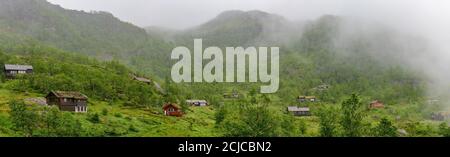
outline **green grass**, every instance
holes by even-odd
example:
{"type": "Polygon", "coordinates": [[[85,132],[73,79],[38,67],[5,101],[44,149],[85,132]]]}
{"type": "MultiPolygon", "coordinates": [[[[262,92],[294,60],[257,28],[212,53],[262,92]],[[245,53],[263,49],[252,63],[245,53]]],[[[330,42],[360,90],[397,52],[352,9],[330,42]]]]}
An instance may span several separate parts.
{"type": "MultiPolygon", "coordinates": [[[[162,109],[151,109],[127,107],[120,104],[110,104],[107,102],[95,100],[89,100],[89,113],[72,113],[77,119],[81,120],[82,126],[89,129],[96,136],[102,136],[106,135],[98,132],[106,132],[107,136],[143,137],[206,137],[219,136],[214,129],[215,122],[214,117],[214,110],[210,107],[191,107],[187,113],[182,117],[170,117],[162,115],[162,109]],[[97,124],[93,123],[88,120],[89,116],[97,112],[100,116],[101,121],[97,124]],[[107,114],[104,116],[104,110],[107,110],[107,114]]],[[[15,99],[22,100],[26,98],[40,97],[44,96],[42,94],[30,93],[20,93],[5,89],[0,89],[0,137],[9,136],[14,136],[10,126],[8,101],[15,99]]]]}
{"type": "MultiPolygon", "coordinates": [[[[108,136],[131,137],[212,137],[221,136],[221,132],[215,128],[214,111],[213,107],[190,107],[183,117],[172,117],[164,116],[161,108],[140,108],[125,106],[119,102],[111,104],[104,101],[89,99],[89,113],[70,113],[80,120],[84,129],[88,132],[87,136],[108,136]],[[92,123],[88,118],[95,113],[100,115],[100,123],[92,123]]],[[[426,117],[427,113],[420,112],[420,105],[416,103],[414,104],[399,104],[389,105],[384,109],[369,110],[367,118],[364,120],[372,126],[376,126],[381,118],[388,118],[394,121],[394,122],[399,129],[405,129],[410,122],[419,122],[424,127],[430,127],[432,128],[427,136],[438,136],[435,130],[441,122],[428,120],[426,117]]],[[[3,83],[0,87],[0,137],[6,137],[17,136],[12,129],[12,124],[9,118],[9,112],[8,101],[15,99],[21,100],[28,98],[43,97],[43,94],[33,93],[17,92],[3,88],[3,83]]],[[[306,128],[306,133],[297,135],[308,137],[319,136],[319,121],[318,117],[313,116],[309,117],[295,117],[295,122],[297,126],[304,121],[306,128]]],[[[285,110],[285,107],[280,105],[271,105],[271,109],[285,110]]],[[[315,104],[310,106],[313,111],[321,106],[327,104],[315,104]]]]}

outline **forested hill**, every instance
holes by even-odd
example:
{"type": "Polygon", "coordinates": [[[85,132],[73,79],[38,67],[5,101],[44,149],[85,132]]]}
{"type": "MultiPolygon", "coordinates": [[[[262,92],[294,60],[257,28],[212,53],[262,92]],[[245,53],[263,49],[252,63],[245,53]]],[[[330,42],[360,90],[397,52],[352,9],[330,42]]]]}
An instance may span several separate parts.
{"type": "Polygon", "coordinates": [[[34,65],[34,75],[26,75],[13,80],[6,80],[2,70],[1,83],[1,87],[19,92],[47,94],[51,91],[79,91],[94,99],[115,102],[124,102],[132,106],[151,107],[158,108],[163,99],[162,94],[156,90],[154,86],[143,83],[132,79],[137,75],[134,71],[119,63],[114,61],[103,62],[80,55],[70,53],[40,44],[27,43],[26,45],[17,45],[12,49],[0,49],[0,64],[19,64],[34,65]]]}
{"type": "Polygon", "coordinates": [[[55,5],[51,4],[44,0],[2,0],[0,3],[0,25],[7,30],[3,30],[30,36],[36,39],[63,49],[107,58],[116,57],[123,57],[127,53],[133,53],[140,46],[146,42],[147,36],[144,30],[128,23],[123,22],[116,18],[112,14],[105,12],[92,12],[88,13],[80,11],[67,10],[55,5]]]}
{"type": "Polygon", "coordinates": [[[165,72],[160,66],[167,62],[167,59],[163,61],[160,53],[170,53],[170,44],[155,36],[148,36],[145,30],[129,23],[121,21],[108,12],[88,12],[65,9],[59,6],[50,3],[44,0],[2,0],[0,3],[0,32],[12,36],[32,39],[64,50],[96,57],[102,60],[117,60],[122,62],[137,70],[153,75],[160,75],[165,72]],[[156,63],[148,63],[148,58],[153,58],[156,63]]]}

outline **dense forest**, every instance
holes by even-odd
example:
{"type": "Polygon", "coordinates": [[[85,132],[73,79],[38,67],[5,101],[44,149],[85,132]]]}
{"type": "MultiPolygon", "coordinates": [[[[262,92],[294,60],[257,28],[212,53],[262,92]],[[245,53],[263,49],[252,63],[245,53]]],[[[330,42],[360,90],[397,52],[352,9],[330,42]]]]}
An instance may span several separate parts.
{"type": "Polygon", "coordinates": [[[189,29],[176,31],[151,27],[144,29],[119,20],[108,12],[85,12],[65,9],[42,0],[1,0],[0,5],[0,64],[33,65],[33,75],[25,75],[12,79],[6,79],[2,71],[0,90],[0,136],[156,136],[213,136],[240,137],[295,136],[306,137],[317,136],[328,137],[343,136],[347,137],[360,136],[450,136],[450,128],[446,120],[433,120],[432,115],[444,110],[444,101],[430,102],[431,97],[427,90],[428,77],[422,72],[408,68],[409,64],[401,59],[406,56],[419,54],[427,45],[422,39],[402,34],[385,27],[371,26],[368,32],[365,25],[341,17],[326,15],[315,20],[296,23],[285,19],[281,16],[260,11],[227,11],[206,23],[189,29]],[[205,46],[231,47],[240,46],[280,46],[280,90],[273,94],[260,94],[257,89],[261,84],[247,83],[173,83],[170,78],[170,67],[176,61],[170,60],[170,53],[177,45],[192,48],[194,38],[202,38],[205,46]],[[35,104],[32,100],[45,97],[48,93],[55,90],[68,91],[78,91],[88,96],[89,113],[60,112],[57,108],[35,104]],[[178,104],[185,114],[181,117],[164,116],[163,105],[169,102],[178,104]],[[287,106],[307,107],[312,111],[310,116],[298,117],[287,112],[287,106]],[[184,102],[189,99],[204,99],[210,103],[205,107],[192,107],[184,102]],[[162,90],[157,86],[134,80],[136,76],[147,78],[162,85],[162,90]],[[376,100],[382,101],[385,107],[381,109],[371,109],[368,104],[376,100]],[[298,102],[298,96],[313,96],[318,100],[313,102],[298,102]],[[396,41],[406,41],[415,43],[406,48],[396,41]],[[223,97],[227,93],[237,93],[236,98],[223,97]]]}

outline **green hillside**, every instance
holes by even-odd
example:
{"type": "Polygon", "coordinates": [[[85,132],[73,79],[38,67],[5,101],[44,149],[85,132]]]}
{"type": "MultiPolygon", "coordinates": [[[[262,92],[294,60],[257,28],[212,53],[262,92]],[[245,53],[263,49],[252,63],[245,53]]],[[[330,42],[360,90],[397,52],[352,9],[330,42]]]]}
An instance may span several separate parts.
{"type": "MultiPolygon", "coordinates": [[[[17,52],[0,53],[0,64],[30,64],[34,66],[34,75],[28,75],[12,80],[5,79],[3,73],[0,89],[0,136],[216,136],[212,130],[214,129],[213,108],[193,108],[188,110],[188,115],[182,118],[172,118],[163,116],[161,107],[166,97],[157,91],[153,86],[133,80],[130,75],[134,72],[114,61],[104,62],[79,55],[73,54],[53,48],[40,45],[28,46],[23,45],[14,48],[17,52]],[[50,108],[38,105],[32,102],[27,102],[28,99],[43,99],[51,90],[79,91],[89,96],[89,114],[64,113],[59,111],[52,111],[56,108],[50,108]],[[19,104],[24,101],[30,106],[26,106],[30,112],[29,116],[22,115],[22,118],[30,116],[35,119],[26,126],[32,128],[32,132],[16,128],[11,116],[11,104],[19,104]],[[64,119],[61,121],[49,121],[48,116],[64,119]],[[49,123],[54,124],[53,128],[49,128],[49,123]],[[40,111],[48,111],[44,115],[40,111]]],[[[0,52],[6,51],[2,48],[0,52]]],[[[25,45],[33,45],[29,43],[25,45]]]]}
{"type": "Polygon", "coordinates": [[[157,55],[160,51],[169,52],[168,44],[161,41],[161,39],[147,35],[145,30],[129,23],[121,21],[108,12],[87,12],[71,10],[67,10],[56,5],[51,4],[44,0],[5,0],[0,2],[0,31],[6,33],[10,33],[34,39],[45,44],[65,50],[95,57],[102,60],[118,60],[136,69],[143,69],[143,71],[154,74],[161,74],[160,68],[160,64],[165,62],[157,55]],[[142,59],[147,59],[152,57],[156,62],[149,62],[143,63],[142,59]]]}

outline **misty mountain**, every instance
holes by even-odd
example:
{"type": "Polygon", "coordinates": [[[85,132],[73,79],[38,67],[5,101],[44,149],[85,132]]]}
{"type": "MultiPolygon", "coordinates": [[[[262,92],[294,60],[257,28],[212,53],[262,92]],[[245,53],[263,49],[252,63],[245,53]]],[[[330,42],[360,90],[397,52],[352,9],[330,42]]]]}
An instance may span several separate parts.
{"type": "MultiPolygon", "coordinates": [[[[397,103],[419,98],[422,93],[422,85],[424,78],[420,71],[415,71],[408,67],[411,66],[406,59],[421,53],[426,46],[421,38],[407,35],[378,24],[330,15],[325,15],[315,20],[307,21],[301,23],[289,21],[280,16],[260,11],[227,11],[202,25],[182,31],[172,31],[169,36],[171,42],[175,42],[175,45],[192,46],[194,38],[202,38],[205,46],[217,46],[221,48],[232,46],[275,46],[280,47],[280,64],[281,88],[277,95],[287,101],[300,93],[305,95],[312,94],[317,95],[329,101],[336,101],[341,97],[356,91],[364,95],[397,103]],[[318,92],[311,89],[324,84],[330,85],[334,87],[326,92],[318,92]],[[411,42],[416,44],[405,47],[403,42],[411,42]]],[[[206,87],[198,85],[189,87],[194,91],[215,87],[206,87]]],[[[223,88],[248,88],[230,85],[223,88]]]]}
{"type": "Polygon", "coordinates": [[[278,15],[256,10],[252,11],[243,11],[234,10],[223,12],[213,19],[203,24],[193,28],[188,29],[178,33],[175,36],[175,40],[179,43],[190,43],[195,38],[202,38],[205,45],[226,46],[253,46],[263,44],[269,44],[273,45],[288,41],[291,38],[300,36],[300,33],[291,34],[294,32],[299,31],[299,26],[287,20],[283,17],[278,15]]]}
{"type": "MultiPolygon", "coordinates": [[[[103,59],[116,59],[125,63],[137,71],[147,75],[162,78],[168,77],[171,68],[170,51],[178,45],[192,47],[194,38],[202,38],[205,46],[217,46],[221,47],[230,46],[279,46],[281,51],[281,64],[282,88],[280,94],[287,99],[298,94],[309,94],[311,89],[322,84],[330,84],[341,88],[335,88],[329,92],[334,93],[335,97],[327,97],[331,100],[346,94],[357,89],[361,93],[393,100],[390,94],[377,94],[370,84],[378,84],[377,90],[383,91],[397,85],[405,85],[395,90],[408,90],[414,92],[419,92],[408,87],[415,88],[419,78],[415,78],[407,71],[398,74],[397,64],[396,60],[381,62],[393,56],[401,45],[387,41],[395,41],[398,36],[379,27],[369,28],[369,32],[357,22],[349,21],[344,18],[328,15],[315,20],[302,23],[292,22],[278,15],[259,11],[227,11],[220,14],[215,18],[194,28],[178,31],[155,27],[144,29],[119,20],[109,13],[101,12],[94,12],[88,13],[80,11],[67,10],[42,0],[1,1],[2,13],[0,19],[0,28],[12,36],[21,36],[73,52],[85,54],[103,59]],[[374,74],[383,74],[383,77],[374,77],[374,74]],[[410,80],[398,82],[400,78],[410,80]]],[[[198,85],[196,90],[208,89],[198,85]]]]}

